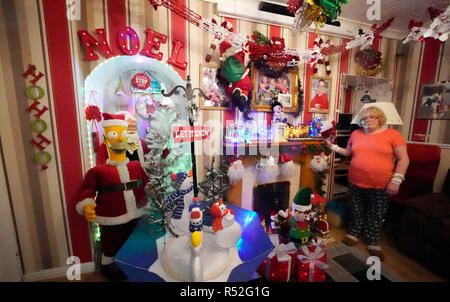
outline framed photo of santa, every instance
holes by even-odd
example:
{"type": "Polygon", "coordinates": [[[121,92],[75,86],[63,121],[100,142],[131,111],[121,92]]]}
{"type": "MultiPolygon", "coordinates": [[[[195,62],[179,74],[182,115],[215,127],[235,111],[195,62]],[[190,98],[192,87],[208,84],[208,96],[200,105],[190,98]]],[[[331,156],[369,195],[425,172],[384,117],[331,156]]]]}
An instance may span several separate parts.
{"type": "Polygon", "coordinates": [[[323,76],[310,76],[310,88],[309,93],[308,112],[315,113],[329,113],[330,109],[331,90],[332,81],[331,77],[323,76]]]}
{"type": "Polygon", "coordinates": [[[200,87],[206,95],[210,98],[209,100],[201,97],[199,102],[201,110],[228,110],[230,103],[230,96],[226,92],[219,82],[218,84],[217,75],[221,66],[214,64],[200,64],[200,87]]]}

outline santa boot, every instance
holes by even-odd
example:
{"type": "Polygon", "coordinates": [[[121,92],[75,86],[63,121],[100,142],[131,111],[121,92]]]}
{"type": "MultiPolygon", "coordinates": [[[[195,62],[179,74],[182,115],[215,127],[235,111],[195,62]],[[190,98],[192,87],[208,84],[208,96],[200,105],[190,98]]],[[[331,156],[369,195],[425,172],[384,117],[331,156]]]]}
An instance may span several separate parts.
{"type": "Polygon", "coordinates": [[[232,102],[233,106],[239,107],[240,109],[240,102],[241,104],[240,97],[241,99],[241,94],[240,90],[237,90],[237,89],[233,91],[231,98],[232,98],[232,102]]]}
{"type": "Polygon", "coordinates": [[[108,257],[103,254],[102,255],[100,271],[103,276],[109,281],[123,281],[127,280],[127,277],[113,261],[111,257],[108,257]]]}
{"type": "Polygon", "coordinates": [[[243,110],[241,110],[243,113],[244,119],[247,120],[253,120],[253,118],[250,114],[251,110],[251,104],[246,97],[244,102],[245,102],[243,106],[244,106],[243,110]]]}

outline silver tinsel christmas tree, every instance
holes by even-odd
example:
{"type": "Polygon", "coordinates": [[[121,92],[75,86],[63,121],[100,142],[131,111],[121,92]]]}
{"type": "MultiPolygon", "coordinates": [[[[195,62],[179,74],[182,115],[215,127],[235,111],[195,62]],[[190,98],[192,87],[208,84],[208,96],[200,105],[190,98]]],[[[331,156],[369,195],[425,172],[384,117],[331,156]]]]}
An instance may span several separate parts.
{"type": "Polygon", "coordinates": [[[189,171],[190,167],[190,156],[185,157],[179,147],[173,145],[172,126],[178,118],[177,114],[174,109],[167,106],[161,105],[151,117],[150,122],[145,141],[150,149],[149,153],[145,157],[144,168],[149,175],[150,181],[148,191],[148,198],[150,207],[144,216],[144,221],[150,224],[156,224],[160,227],[155,229],[155,232],[164,231],[168,231],[175,236],[177,236],[173,229],[170,222],[173,215],[174,209],[173,205],[165,202],[167,198],[174,190],[170,174],[182,171],[189,171]]]}

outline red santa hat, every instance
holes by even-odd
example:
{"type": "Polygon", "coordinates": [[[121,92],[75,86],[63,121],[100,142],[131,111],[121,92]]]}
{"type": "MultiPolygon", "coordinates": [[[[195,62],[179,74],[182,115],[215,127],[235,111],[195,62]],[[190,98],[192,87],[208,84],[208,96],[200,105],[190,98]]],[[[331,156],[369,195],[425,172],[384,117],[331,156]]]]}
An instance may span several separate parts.
{"type": "Polygon", "coordinates": [[[102,113],[103,119],[104,120],[100,122],[101,126],[105,128],[105,127],[120,126],[128,127],[128,125],[126,121],[125,120],[125,115],[123,114],[116,114],[102,113]]]}
{"type": "Polygon", "coordinates": [[[324,197],[315,192],[314,191],[312,195],[311,193],[311,203],[322,203],[327,201],[328,200],[324,197]]]}
{"type": "Polygon", "coordinates": [[[225,41],[222,41],[220,44],[219,49],[221,57],[228,49],[232,47],[232,46],[229,42],[225,41]]]}

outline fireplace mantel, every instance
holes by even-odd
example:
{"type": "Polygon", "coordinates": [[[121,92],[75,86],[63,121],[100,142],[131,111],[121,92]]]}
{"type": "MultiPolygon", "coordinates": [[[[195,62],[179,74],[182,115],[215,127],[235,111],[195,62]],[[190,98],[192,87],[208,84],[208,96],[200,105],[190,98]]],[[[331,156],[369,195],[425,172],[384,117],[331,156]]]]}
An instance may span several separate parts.
{"type": "MultiPolygon", "coordinates": [[[[266,141],[251,143],[240,143],[236,144],[232,143],[225,143],[224,148],[226,149],[225,156],[234,156],[235,154],[239,154],[238,158],[242,161],[244,167],[248,167],[257,163],[258,156],[261,156],[259,146],[263,144],[269,148],[273,146],[279,146],[279,152],[285,153],[289,153],[294,162],[300,164],[299,189],[306,186],[315,189],[315,173],[309,168],[309,163],[312,159],[312,155],[307,152],[301,152],[302,146],[313,145],[321,145],[324,141],[320,139],[316,140],[292,141],[282,142],[278,142],[266,143],[266,141]],[[229,152],[234,148],[234,154],[229,152]],[[240,153],[236,153],[238,149],[240,153]]],[[[227,196],[227,200],[231,202],[234,205],[241,207],[242,205],[243,181],[241,180],[236,184],[230,186],[227,196]]]]}

